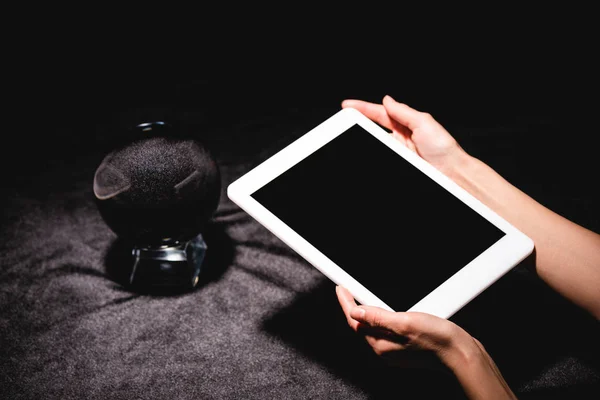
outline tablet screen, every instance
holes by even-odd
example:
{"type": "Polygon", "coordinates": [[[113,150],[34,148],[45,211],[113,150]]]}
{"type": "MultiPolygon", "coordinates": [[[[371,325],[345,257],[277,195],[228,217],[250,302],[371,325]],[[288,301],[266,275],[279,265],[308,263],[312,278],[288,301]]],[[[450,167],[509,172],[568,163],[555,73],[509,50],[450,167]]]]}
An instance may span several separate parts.
{"type": "Polygon", "coordinates": [[[506,234],[358,125],[355,125],[253,193],[252,197],[393,309],[399,311],[407,310],[506,234]]]}

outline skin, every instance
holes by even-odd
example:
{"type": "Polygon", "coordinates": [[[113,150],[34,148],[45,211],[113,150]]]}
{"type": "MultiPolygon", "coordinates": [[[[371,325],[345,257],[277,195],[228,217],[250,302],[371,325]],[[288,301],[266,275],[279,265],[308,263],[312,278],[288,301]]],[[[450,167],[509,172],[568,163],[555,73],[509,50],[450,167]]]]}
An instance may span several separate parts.
{"type": "MultiPolygon", "coordinates": [[[[545,207],[505,180],[489,166],[466,153],[446,129],[429,114],[420,112],[387,96],[379,104],[356,100],[344,100],[342,108],[353,107],[390,131],[393,137],[412,150],[531,238],[535,242],[534,259],[535,269],[539,277],[554,290],[595,317],[600,320],[600,235],[570,221],[545,207]]],[[[362,335],[376,353],[394,365],[425,367],[443,366],[454,374],[470,399],[512,399],[516,398],[482,344],[453,322],[423,313],[407,312],[390,312],[381,308],[358,305],[347,290],[338,286],[336,290],[339,302],[351,328],[362,335]]]]}

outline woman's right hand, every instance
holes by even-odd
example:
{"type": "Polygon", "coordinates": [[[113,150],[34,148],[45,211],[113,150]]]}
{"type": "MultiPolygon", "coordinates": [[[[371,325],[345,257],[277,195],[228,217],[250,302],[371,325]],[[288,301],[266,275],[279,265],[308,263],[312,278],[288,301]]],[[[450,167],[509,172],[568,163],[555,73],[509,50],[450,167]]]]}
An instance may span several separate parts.
{"type": "Polygon", "coordinates": [[[453,170],[464,160],[468,157],[466,153],[446,129],[433,118],[430,114],[418,111],[402,103],[397,102],[389,96],[385,96],[381,104],[372,103],[360,100],[349,99],[342,101],[342,108],[354,108],[378,124],[390,130],[394,138],[416,153],[443,173],[449,176],[453,170]]]}
{"type": "Polygon", "coordinates": [[[362,335],[375,353],[394,366],[428,368],[437,369],[442,365],[454,374],[464,390],[467,397],[472,400],[514,400],[516,397],[502,376],[496,365],[479,341],[470,336],[465,330],[448,320],[424,313],[414,312],[391,312],[378,307],[358,305],[352,295],[345,288],[337,286],[336,291],[339,302],[349,325],[356,332],[362,335]]]}

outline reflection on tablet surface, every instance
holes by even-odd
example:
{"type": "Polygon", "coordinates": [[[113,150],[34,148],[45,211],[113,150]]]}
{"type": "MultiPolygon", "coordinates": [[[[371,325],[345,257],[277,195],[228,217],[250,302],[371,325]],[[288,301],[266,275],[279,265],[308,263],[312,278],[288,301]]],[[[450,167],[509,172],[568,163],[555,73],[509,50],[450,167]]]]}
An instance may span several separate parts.
{"type": "Polygon", "coordinates": [[[506,234],[503,232],[363,129],[358,124],[354,126],[252,194],[251,196],[392,308],[399,311],[408,309],[506,234]]]}

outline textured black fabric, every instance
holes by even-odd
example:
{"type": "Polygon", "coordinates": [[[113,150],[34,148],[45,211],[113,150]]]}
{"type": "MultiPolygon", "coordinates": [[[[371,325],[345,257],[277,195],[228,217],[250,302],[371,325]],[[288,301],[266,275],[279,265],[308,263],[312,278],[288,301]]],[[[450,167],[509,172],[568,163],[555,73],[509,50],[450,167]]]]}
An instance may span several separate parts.
{"type": "MultiPolygon", "coordinates": [[[[432,78],[425,91],[421,81],[390,83],[381,78],[354,80],[332,74],[310,83],[287,80],[280,86],[266,73],[252,78],[222,76],[181,82],[161,81],[161,90],[143,91],[145,81],[118,81],[102,91],[101,102],[81,104],[74,102],[37,108],[29,116],[35,123],[22,124],[10,150],[19,162],[3,169],[0,277],[0,397],[10,399],[273,399],[464,398],[453,377],[439,372],[394,369],[384,365],[348,327],[336,299],[334,285],[230,201],[225,194],[226,185],[339,109],[339,101],[350,96],[378,102],[385,93],[435,115],[471,154],[481,158],[518,187],[552,209],[595,231],[600,231],[599,198],[595,192],[597,164],[591,142],[596,127],[546,108],[551,102],[529,89],[511,104],[511,93],[521,87],[516,83],[502,91],[502,85],[464,87],[463,82],[442,84],[444,77],[432,78]],[[192,292],[170,296],[139,294],[125,287],[129,267],[121,262],[123,249],[101,218],[94,202],[92,187],[94,171],[110,149],[128,139],[114,136],[120,128],[147,120],[170,119],[183,124],[212,151],[222,174],[221,202],[205,234],[208,250],[199,286],[192,292]]],[[[544,286],[523,263],[455,315],[453,319],[483,342],[516,394],[523,399],[595,399],[600,393],[599,324],[544,286]]],[[[360,246],[362,232],[357,232],[351,246],[360,246]]],[[[382,210],[394,208],[381,199],[382,210]]]]}

